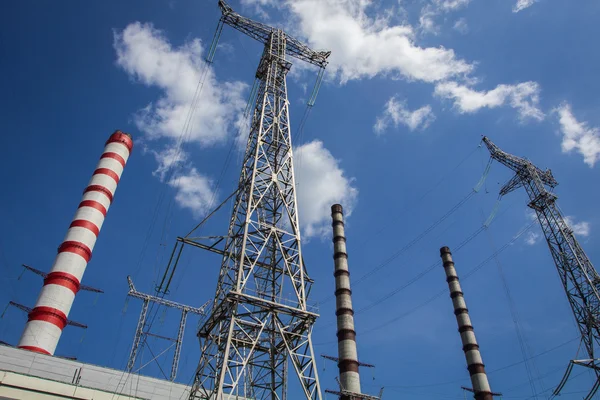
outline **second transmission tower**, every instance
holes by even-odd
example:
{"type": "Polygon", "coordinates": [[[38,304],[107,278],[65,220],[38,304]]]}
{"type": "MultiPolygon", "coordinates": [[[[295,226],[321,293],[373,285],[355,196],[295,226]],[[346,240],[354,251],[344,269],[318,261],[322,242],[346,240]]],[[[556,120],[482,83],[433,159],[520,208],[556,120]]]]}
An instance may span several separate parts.
{"type": "Polygon", "coordinates": [[[555,390],[553,395],[558,395],[566,383],[574,365],[584,366],[594,371],[596,380],[585,400],[591,399],[600,386],[600,359],[598,359],[596,350],[600,349],[600,296],[599,292],[600,276],[583,250],[564,218],[556,203],[557,197],[548,188],[552,189],[558,185],[550,170],[543,171],[526,159],[509,154],[500,149],[485,136],[483,140],[492,157],[515,172],[514,177],[501,189],[500,194],[502,196],[520,187],[524,187],[530,199],[529,205],[536,213],[544,234],[581,334],[581,341],[587,353],[588,359],[572,360],[563,379],[555,390]]]}

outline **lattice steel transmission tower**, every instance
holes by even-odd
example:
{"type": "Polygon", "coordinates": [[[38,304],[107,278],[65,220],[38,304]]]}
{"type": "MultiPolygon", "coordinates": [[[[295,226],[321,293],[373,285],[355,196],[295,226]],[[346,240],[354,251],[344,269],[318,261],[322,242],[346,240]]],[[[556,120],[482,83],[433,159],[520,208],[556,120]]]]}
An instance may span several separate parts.
{"type": "Polygon", "coordinates": [[[592,369],[596,375],[596,381],[586,399],[591,399],[600,386],[600,359],[596,358],[596,351],[600,346],[600,277],[564,219],[556,203],[557,196],[546,188],[552,189],[558,185],[550,170],[543,171],[526,159],[509,154],[501,150],[485,136],[483,140],[493,158],[514,171],[516,175],[499,191],[502,196],[520,187],[524,187],[531,201],[528,206],[533,209],[536,213],[572,309],[581,334],[581,341],[588,354],[588,359],[572,360],[562,380],[555,390],[553,395],[558,395],[566,383],[574,365],[580,365],[592,369]]]}
{"type": "MultiPolygon", "coordinates": [[[[298,377],[303,395],[293,398],[322,399],[311,338],[312,326],[319,314],[306,303],[312,282],[307,274],[302,257],[296,195],[286,81],[286,76],[291,67],[289,55],[321,68],[320,77],[330,52],[314,51],[281,30],[246,18],[234,12],[230,6],[220,0],[219,5],[222,14],[215,37],[217,41],[224,24],[231,26],[264,44],[264,50],[256,72],[256,96],[250,131],[222,260],[215,297],[210,315],[199,330],[201,356],[189,399],[207,399],[226,400],[240,397],[256,399],[286,399],[288,361],[298,377]]],[[[208,57],[216,47],[214,40],[208,57]]]]}

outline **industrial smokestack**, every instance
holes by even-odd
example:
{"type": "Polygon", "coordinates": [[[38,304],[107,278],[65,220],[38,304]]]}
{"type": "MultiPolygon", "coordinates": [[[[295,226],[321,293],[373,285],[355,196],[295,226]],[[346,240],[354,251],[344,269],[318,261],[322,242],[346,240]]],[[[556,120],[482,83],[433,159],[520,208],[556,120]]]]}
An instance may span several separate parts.
{"type": "Polygon", "coordinates": [[[458,330],[460,334],[467,363],[467,367],[470,374],[475,399],[480,400],[493,400],[494,393],[492,393],[490,387],[482,359],[463,295],[450,250],[448,247],[441,247],[440,253],[446,275],[454,308],[454,313],[456,317],[458,325],[458,330]]]}
{"type": "MultiPolygon", "coordinates": [[[[343,209],[341,205],[336,204],[331,207],[332,218],[335,272],[335,285],[338,349],[338,366],[342,390],[357,394],[361,393],[359,370],[354,322],[350,283],[346,247],[346,241],[343,218],[343,209]]],[[[341,396],[342,400],[351,399],[347,396],[341,396]]]]}
{"type": "Polygon", "coordinates": [[[84,191],[82,200],[71,223],[64,240],[60,246],[52,268],[44,280],[44,284],[35,306],[29,314],[27,323],[19,343],[18,347],[24,349],[50,355],[54,353],[63,329],[67,323],[67,318],[88,262],[91,258],[93,249],[127,160],[133,147],[133,142],[130,135],[117,130],[110,136],[91,180],[84,191]]]}

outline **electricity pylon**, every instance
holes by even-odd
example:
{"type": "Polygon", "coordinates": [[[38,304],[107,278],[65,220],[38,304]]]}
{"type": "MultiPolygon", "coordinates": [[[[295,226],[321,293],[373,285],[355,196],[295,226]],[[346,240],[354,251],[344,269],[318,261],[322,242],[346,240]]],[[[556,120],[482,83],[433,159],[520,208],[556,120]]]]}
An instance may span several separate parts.
{"type": "Polygon", "coordinates": [[[502,196],[520,187],[524,187],[531,201],[528,206],[533,209],[536,213],[544,234],[581,334],[581,341],[588,355],[587,359],[572,360],[563,378],[555,390],[553,395],[558,395],[566,383],[574,365],[579,365],[592,369],[596,375],[596,380],[590,392],[584,399],[588,400],[592,398],[600,386],[600,359],[596,358],[596,351],[600,346],[600,296],[599,291],[600,277],[569,227],[556,203],[557,196],[546,188],[552,189],[558,185],[550,170],[543,171],[528,160],[504,152],[485,136],[483,140],[492,157],[515,172],[515,176],[501,189],[500,194],[502,196]]]}
{"type": "MultiPolygon", "coordinates": [[[[291,56],[321,68],[320,77],[330,52],[314,51],[281,30],[252,20],[235,13],[229,5],[220,0],[219,5],[222,14],[216,36],[217,40],[224,24],[229,25],[264,44],[264,50],[256,72],[257,92],[248,140],[229,228],[225,243],[216,292],[211,313],[199,330],[201,355],[189,399],[225,400],[242,397],[256,399],[286,399],[288,361],[299,378],[302,394],[293,398],[322,399],[311,338],[312,327],[318,315],[306,302],[312,282],[307,274],[302,257],[294,175],[286,80],[292,63],[286,59],[291,56]]],[[[214,40],[208,57],[215,52],[216,45],[214,40]]]]}
{"type": "Polygon", "coordinates": [[[177,375],[187,317],[189,313],[203,316],[210,302],[207,302],[198,308],[189,306],[137,291],[130,276],[127,279],[129,287],[128,296],[143,300],[142,308],[135,333],[132,347],[126,368],[126,372],[132,372],[135,365],[140,347],[147,343],[147,336],[151,336],[173,342],[169,348],[173,346],[175,347],[172,363],[171,372],[169,379],[171,381],[175,381],[177,375]],[[147,326],[146,321],[150,302],[162,306],[177,309],[181,311],[181,317],[179,325],[177,337],[173,338],[152,334],[147,326]]]}

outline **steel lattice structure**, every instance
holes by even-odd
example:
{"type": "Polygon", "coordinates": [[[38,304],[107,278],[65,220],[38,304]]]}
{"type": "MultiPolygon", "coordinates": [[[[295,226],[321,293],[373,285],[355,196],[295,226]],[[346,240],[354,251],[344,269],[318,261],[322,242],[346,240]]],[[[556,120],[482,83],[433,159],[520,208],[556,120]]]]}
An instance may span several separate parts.
{"type": "Polygon", "coordinates": [[[557,396],[567,381],[573,365],[582,365],[595,371],[597,379],[586,399],[591,399],[600,386],[600,359],[596,358],[596,350],[600,345],[600,296],[599,291],[600,277],[569,227],[556,203],[557,197],[546,188],[552,189],[558,185],[550,170],[543,171],[527,160],[504,152],[485,136],[483,139],[492,157],[515,172],[515,176],[501,189],[500,196],[504,195],[520,187],[524,187],[531,201],[529,205],[536,213],[569,301],[581,334],[581,340],[587,352],[588,359],[574,360],[570,363],[566,375],[553,393],[557,396]]]}
{"type": "Polygon", "coordinates": [[[188,314],[190,313],[202,316],[205,315],[205,311],[209,304],[209,301],[197,308],[178,303],[159,297],[147,294],[137,291],[130,276],[127,277],[129,287],[128,296],[140,299],[143,301],[139,319],[136,329],[133,343],[126,369],[127,372],[132,372],[139,352],[140,346],[146,342],[148,336],[152,336],[170,341],[172,341],[175,347],[169,380],[174,381],[177,375],[184,333],[188,314]],[[151,302],[163,306],[180,310],[181,314],[177,337],[175,338],[166,337],[150,333],[146,323],[149,305],[151,302]]]}
{"type": "Polygon", "coordinates": [[[286,399],[288,361],[299,378],[304,399],[322,399],[311,338],[312,327],[318,315],[306,302],[312,283],[303,264],[297,207],[286,79],[292,63],[285,58],[289,55],[324,69],[330,52],[313,51],[281,30],[251,20],[236,13],[222,0],[218,4],[222,13],[216,35],[217,41],[224,23],[231,26],[264,44],[264,50],[256,72],[258,86],[251,126],[227,237],[212,311],[199,331],[201,355],[189,399],[225,399],[242,397],[256,399],[286,399]]]}

